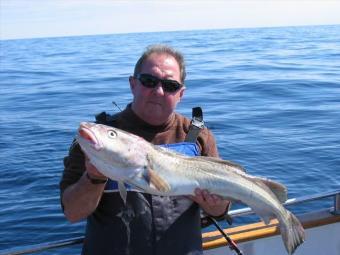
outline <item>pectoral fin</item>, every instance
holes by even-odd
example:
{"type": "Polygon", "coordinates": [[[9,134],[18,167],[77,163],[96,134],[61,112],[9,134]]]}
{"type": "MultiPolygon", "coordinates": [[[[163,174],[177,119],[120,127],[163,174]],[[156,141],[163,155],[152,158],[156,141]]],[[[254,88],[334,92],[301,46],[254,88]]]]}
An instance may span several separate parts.
{"type": "Polygon", "coordinates": [[[144,178],[149,184],[149,186],[161,192],[169,192],[171,188],[168,182],[161,177],[154,169],[153,171],[153,166],[151,157],[148,154],[147,157],[148,164],[145,169],[145,171],[146,169],[144,178]]]}
{"type": "Polygon", "coordinates": [[[127,193],[126,187],[125,186],[123,182],[119,181],[118,183],[118,187],[120,195],[124,203],[124,205],[126,205],[127,193]]]}
{"type": "Polygon", "coordinates": [[[152,169],[148,169],[149,178],[150,182],[150,186],[152,186],[156,189],[161,192],[169,192],[170,190],[170,185],[153,170],[152,169]]]}

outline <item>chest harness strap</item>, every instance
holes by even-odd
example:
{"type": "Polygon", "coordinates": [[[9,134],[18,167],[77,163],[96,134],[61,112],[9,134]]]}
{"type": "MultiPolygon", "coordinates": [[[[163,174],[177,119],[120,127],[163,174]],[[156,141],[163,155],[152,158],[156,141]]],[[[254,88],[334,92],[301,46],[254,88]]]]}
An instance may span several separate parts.
{"type": "Polygon", "coordinates": [[[191,142],[195,143],[199,134],[200,131],[204,128],[203,113],[201,108],[200,107],[196,107],[192,109],[192,120],[190,125],[189,130],[185,139],[185,142],[191,142]]]}
{"type": "MultiPolygon", "coordinates": [[[[186,142],[191,142],[195,143],[197,140],[200,131],[205,127],[203,119],[203,113],[201,107],[196,107],[192,109],[192,120],[189,129],[188,133],[185,139],[186,142]]],[[[217,220],[221,220],[226,219],[227,221],[230,225],[232,224],[231,219],[229,215],[227,215],[227,212],[229,208],[226,208],[226,213],[222,214],[221,216],[215,217],[213,217],[217,220]]],[[[208,226],[212,224],[211,220],[207,217],[203,217],[201,220],[202,227],[204,227],[208,226]]]]}
{"type": "MultiPolygon", "coordinates": [[[[242,255],[242,253],[236,244],[222,229],[219,225],[218,226],[217,220],[223,220],[225,219],[231,226],[232,222],[232,219],[227,213],[229,209],[229,205],[226,209],[225,213],[220,216],[215,217],[207,215],[201,217],[201,225],[202,227],[206,227],[212,224],[216,225],[215,226],[227,241],[231,250],[234,250],[238,255],[242,255]]],[[[191,142],[195,143],[197,140],[200,131],[204,128],[203,113],[201,107],[196,107],[192,109],[192,120],[190,125],[189,130],[185,139],[185,142],[191,142]]]]}

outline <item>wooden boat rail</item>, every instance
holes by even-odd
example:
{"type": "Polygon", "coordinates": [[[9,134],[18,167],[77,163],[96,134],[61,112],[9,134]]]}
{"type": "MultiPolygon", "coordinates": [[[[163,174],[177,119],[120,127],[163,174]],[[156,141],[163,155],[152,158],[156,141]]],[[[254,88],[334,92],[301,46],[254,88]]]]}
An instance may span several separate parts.
{"type": "MultiPolygon", "coordinates": [[[[285,206],[294,205],[319,200],[324,198],[333,197],[333,207],[326,209],[311,212],[304,214],[302,219],[300,220],[305,229],[311,228],[334,223],[340,222],[340,190],[332,191],[313,195],[290,199],[284,203],[285,206]]],[[[253,241],[257,239],[270,237],[279,234],[278,220],[274,219],[267,225],[263,222],[257,222],[225,229],[224,232],[236,242],[241,243],[249,241],[253,241]]],[[[227,242],[223,237],[219,231],[210,231],[202,234],[203,242],[203,249],[208,250],[228,245],[227,242]]],[[[237,217],[250,215],[255,213],[248,207],[241,209],[230,211],[229,215],[232,217],[237,217]]]]}

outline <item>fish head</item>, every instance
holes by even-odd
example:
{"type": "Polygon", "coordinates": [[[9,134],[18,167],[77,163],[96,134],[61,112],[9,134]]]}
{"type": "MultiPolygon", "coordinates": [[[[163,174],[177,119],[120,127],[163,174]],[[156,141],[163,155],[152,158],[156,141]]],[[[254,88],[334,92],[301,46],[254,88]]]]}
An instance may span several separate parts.
{"type": "MultiPolygon", "coordinates": [[[[146,146],[148,146],[147,142],[143,139],[137,136],[116,128],[105,125],[86,122],[81,122],[76,139],[84,152],[89,158],[92,163],[100,170],[100,166],[98,164],[103,164],[107,166],[111,166],[121,170],[142,168],[146,163],[146,146]]],[[[127,172],[124,174],[133,174],[127,172]]]]}

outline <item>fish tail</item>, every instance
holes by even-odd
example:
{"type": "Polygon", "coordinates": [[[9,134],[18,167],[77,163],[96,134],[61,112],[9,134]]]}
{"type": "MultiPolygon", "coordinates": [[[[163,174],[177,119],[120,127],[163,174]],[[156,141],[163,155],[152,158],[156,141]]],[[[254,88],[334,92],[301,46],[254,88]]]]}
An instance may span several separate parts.
{"type": "Polygon", "coordinates": [[[285,218],[286,218],[287,224],[280,224],[280,230],[284,244],[285,244],[286,249],[290,255],[293,254],[296,249],[300,244],[304,242],[305,236],[304,230],[300,222],[291,212],[287,211],[287,214],[285,218]]]}

